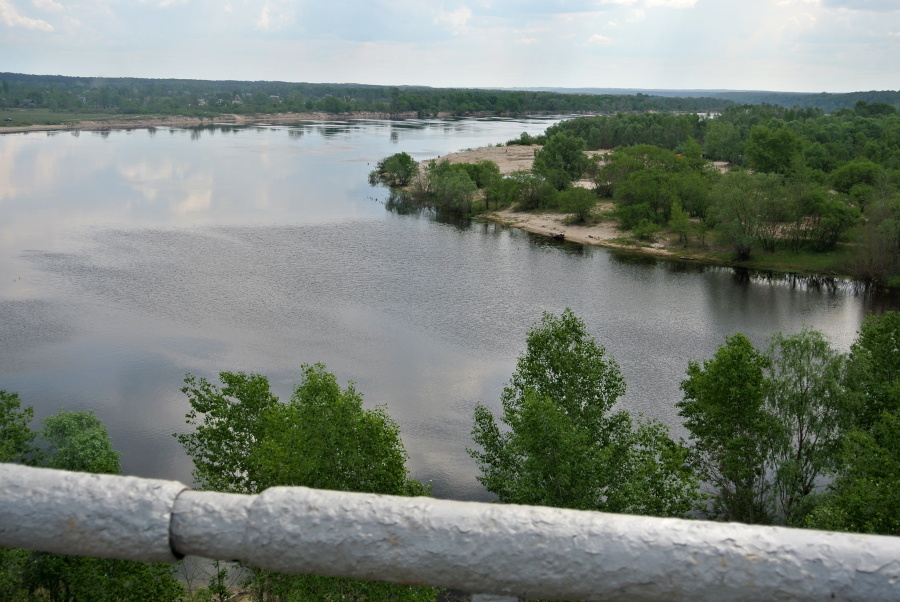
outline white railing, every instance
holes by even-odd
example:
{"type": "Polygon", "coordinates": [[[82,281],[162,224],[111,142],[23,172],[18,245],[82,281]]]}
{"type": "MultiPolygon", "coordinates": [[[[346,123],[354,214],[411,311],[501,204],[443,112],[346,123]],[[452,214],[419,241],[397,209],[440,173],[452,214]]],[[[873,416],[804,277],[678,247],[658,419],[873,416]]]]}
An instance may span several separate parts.
{"type": "Polygon", "coordinates": [[[478,593],[475,600],[503,600],[526,598],[638,600],[900,599],[900,538],[598,513],[539,507],[477,503],[278,487],[253,496],[194,491],[178,482],[69,472],[0,463],[0,546],[119,559],[172,562],[188,554],[214,559],[245,562],[258,567],[289,573],[308,573],[447,587],[478,593]]]}

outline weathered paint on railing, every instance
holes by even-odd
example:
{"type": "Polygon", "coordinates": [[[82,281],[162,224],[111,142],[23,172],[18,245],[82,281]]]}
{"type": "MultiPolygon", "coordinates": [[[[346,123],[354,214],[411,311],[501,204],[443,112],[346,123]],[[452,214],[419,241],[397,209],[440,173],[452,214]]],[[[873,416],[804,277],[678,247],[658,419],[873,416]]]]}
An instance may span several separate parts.
{"type": "Polygon", "coordinates": [[[52,552],[138,560],[170,561],[187,554],[223,560],[234,560],[277,571],[375,579],[402,583],[435,585],[482,593],[476,600],[531,598],[629,600],[900,599],[900,538],[574,511],[560,509],[411,498],[293,488],[274,488],[253,496],[193,491],[174,481],[76,473],[0,464],[0,545],[52,552]]]}

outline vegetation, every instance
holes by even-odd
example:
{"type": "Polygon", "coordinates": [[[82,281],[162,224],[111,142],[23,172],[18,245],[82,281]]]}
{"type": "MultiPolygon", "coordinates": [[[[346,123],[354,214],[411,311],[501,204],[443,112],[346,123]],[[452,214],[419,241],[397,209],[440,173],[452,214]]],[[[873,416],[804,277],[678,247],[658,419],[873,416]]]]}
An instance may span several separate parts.
{"type": "MultiPolygon", "coordinates": [[[[399,435],[399,429],[383,408],[364,409],[361,396],[350,383],[343,391],[332,373],[327,372],[323,364],[301,367],[302,380],[287,403],[281,403],[271,394],[267,377],[257,374],[222,372],[219,376],[222,386],[188,375],[183,390],[192,406],[186,421],[194,430],[176,436],[195,463],[194,476],[204,489],[227,492],[253,494],[274,486],[305,486],[336,490],[405,495],[427,495],[428,487],[410,478],[405,463],[407,456],[399,435]]],[[[304,575],[287,576],[250,567],[249,587],[260,600],[315,599],[379,599],[434,600],[437,590],[356,580],[304,575]]]]}
{"type": "Polygon", "coordinates": [[[336,114],[359,112],[374,112],[386,114],[415,114],[421,117],[442,115],[559,114],[582,112],[596,113],[630,111],[715,111],[732,103],[726,100],[706,98],[678,98],[644,95],[576,94],[551,92],[451,89],[406,86],[398,87],[351,84],[333,84],[122,78],[91,78],[0,73],[0,116],[9,116],[17,122],[46,123],[69,119],[76,114],[90,114],[107,116],[170,115],[209,117],[224,114],[255,114],[321,112],[336,114]]]}
{"type": "MultiPolygon", "coordinates": [[[[572,214],[571,223],[591,222],[593,206],[585,194],[568,192],[574,179],[589,176],[597,197],[614,201],[614,218],[638,240],[653,240],[662,231],[686,248],[694,243],[702,256],[740,262],[751,262],[762,267],[848,274],[868,282],[891,286],[900,286],[900,114],[892,104],[860,102],[829,115],[815,108],[789,109],[769,105],[728,107],[713,119],[694,114],[655,113],[602,115],[561,121],[539,136],[523,135],[507,144],[543,144],[536,152],[532,171],[471,184],[461,175],[464,168],[438,164],[427,168],[403,191],[397,192],[392,207],[424,206],[470,215],[486,209],[514,206],[521,211],[556,210],[572,214]],[[583,150],[614,148],[613,152],[587,159],[583,150]],[[727,169],[714,169],[711,159],[730,163],[727,169]]],[[[373,179],[394,186],[394,176],[373,179]]]]}
{"type": "Polygon", "coordinates": [[[897,510],[900,506],[900,483],[895,456],[900,432],[900,397],[895,392],[900,365],[900,313],[868,317],[849,355],[838,354],[819,332],[807,329],[793,335],[773,334],[766,350],[759,350],[741,333],[729,337],[712,358],[703,362],[689,361],[683,397],[676,405],[690,434],[688,447],[674,443],[660,425],[634,422],[626,413],[609,411],[626,386],[613,359],[585,332],[583,323],[567,309],[560,317],[547,314],[528,334],[526,350],[501,398],[503,429],[484,405],[475,408],[473,438],[481,449],[469,451],[483,471],[479,480],[503,502],[683,517],[691,509],[708,519],[898,534],[897,510]]]}
{"type": "MultiPolygon", "coordinates": [[[[682,400],[676,404],[690,440],[675,443],[660,423],[635,419],[614,407],[627,388],[616,362],[587,332],[584,323],[568,309],[559,316],[547,314],[527,334],[525,350],[500,398],[500,424],[485,405],[475,408],[472,456],[481,468],[480,482],[503,502],[664,516],[688,516],[753,523],[900,535],[900,312],[867,317],[848,355],[836,352],[818,331],[773,335],[762,351],[740,332],[728,338],[709,360],[688,362],[682,400]]],[[[302,379],[288,402],[281,403],[271,394],[267,378],[257,374],[221,372],[219,385],[187,375],[184,390],[191,408],[186,418],[193,431],[176,436],[195,462],[195,476],[205,489],[252,494],[271,486],[290,485],[405,495],[426,495],[429,488],[409,477],[397,426],[382,408],[366,409],[352,383],[343,388],[322,364],[302,367],[302,379]]],[[[0,550],[0,599],[20,600],[177,600],[187,596],[169,566],[73,557],[11,549],[0,550]]],[[[44,421],[40,431],[31,431],[32,409],[22,408],[17,395],[0,390],[0,459],[75,470],[118,472],[120,464],[103,425],[91,413],[62,411],[44,421]]],[[[249,589],[258,600],[329,599],[383,599],[434,600],[434,589],[316,576],[292,576],[251,569],[249,589]]],[[[192,595],[199,601],[227,596],[227,570],[218,566],[208,588],[192,595]]]]}
{"type": "Polygon", "coordinates": [[[686,450],[672,441],[665,426],[655,422],[634,422],[626,411],[610,412],[626,387],[616,362],[586,333],[584,324],[568,309],[559,317],[548,314],[528,333],[525,353],[519,360],[516,370],[501,396],[503,431],[499,428],[491,412],[483,405],[476,406],[473,439],[484,451],[470,450],[483,474],[478,480],[504,503],[544,505],[578,509],[671,516],[685,516],[697,499],[697,480],[685,463],[686,450]]]}
{"type": "Polygon", "coordinates": [[[369,176],[369,181],[371,185],[383,184],[392,187],[403,187],[409,185],[412,180],[418,173],[418,164],[408,153],[402,152],[390,156],[381,161],[376,164],[376,169],[371,172],[369,176]]]}
{"type": "Polygon", "coordinates": [[[706,250],[708,232],[714,242],[730,246],[729,260],[775,266],[806,266],[809,271],[824,269],[846,273],[867,281],[894,286],[900,284],[900,114],[895,105],[862,101],[828,115],[816,108],[787,108],[768,105],[729,107],[711,119],[695,114],[620,114],[578,118],[557,123],[540,136],[508,142],[544,144],[562,134],[581,140],[587,149],[616,149],[587,169],[599,197],[614,200],[619,224],[639,238],[650,238],[667,226],[685,248],[693,238],[706,250]],[[712,168],[711,160],[726,162],[727,174],[712,168]],[[687,213],[672,220],[674,206],[687,213]]]}
{"type": "MultiPolygon", "coordinates": [[[[174,576],[175,567],[164,564],[90,558],[15,549],[0,549],[0,600],[44,600],[65,602],[89,600],[103,602],[181,600],[184,589],[174,576]]],[[[0,461],[26,463],[66,470],[114,474],[120,473],[119,455],[112,447],[105,427],[91,412],[73,412],[61,411],[43,421],[43,427],[35,432],[28,426],[34,415],[31,407],[22,408],[17,394],[0,391],[0,461]]]]}

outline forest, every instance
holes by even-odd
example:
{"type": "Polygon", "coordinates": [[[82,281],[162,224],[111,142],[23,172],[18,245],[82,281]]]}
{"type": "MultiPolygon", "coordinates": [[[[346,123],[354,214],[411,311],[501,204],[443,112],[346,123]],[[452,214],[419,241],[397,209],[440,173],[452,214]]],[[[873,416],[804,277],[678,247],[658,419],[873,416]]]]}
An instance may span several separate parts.
{"type": "MultiPolygon", "coordinates": [[[[384,114],[415,114],[419,117],[446,115],[452,116],[646,112],[718,112],[733,106],[763,104],[819,109],[829,113],[852,107],[857,103],[900,105],[900,92],[877,91],[836,94],[801,94],[766,92],[653,91],[553,90],[454,89],[419,86],[387,86],[352,84],[298,83],[271,81],[238,81],[81,77],[0,73],[0,110],[25,109],[36,120],[40,110],[49,111],[59,120],[73,114],[88,114],[95,118],[123,115],[175,115],[193,117],[209,117],[222,114],[254,114],[319,112],[338,114],[369,112],[384,114]]],[[[15,121],[26,119],[16,113],[15,121]]]]}
{"type": "MultiPolygon", "coordinates": [[[[515,370],[501,393],[499,418],[485,405],[475,406],[470,453],[481,471],[479,482],[501,502],[597,511],[893,535],[900,532],[900,312],[866,317],[848,353],[836,351],[820,332],[808,329],[792,334],[774,333],[760,349],[740,332],[728,337],[710,358],[687,361],[681,399],[675,405],[689,436],[675,441],[665,424],[633,416],[616,405],[628,388],[615,359],[587,332],[584,322],[569,309],[557,315],[547,313],[530,328],[515,370]]],[[[186,398],[186,431],[174,434],[194,464],[195,486],[204,490],[250,494],[275,486],[297,486],[409,496],[430,495],[430,485],[410,478],[400,431],[384,406],[366,404],[352,382],[342,387],[323,364],[304,365],[292,397],[284,402],[273,395],[266,375],[221,371],[217,383],[188,374],[182,391],[186,398]]],[[[175,579],[175,566],[65,556],[17,549],[0,549],[0,600],[228,600],[230,567],[217,565],[206,586],[189,590],[175,579]]],[[[119,454],[112,448],[105,426],[90,412],[59,412],[32,429],[33,411],[13,392],[0,391],[0,461],[100,473],[120,473],[119,454]]],[[[240,587],[257,600],[435,600],[437,589],[306,575],[284,575],[243,566],[240,587]]]]}
{"type": "Polygon", "coordinates": [[[591,94],[473,89],[449,89],[418,86],[385,86],[350,84],[143,79],[135,78],[90,78],[0,73],[0,109],[27,109],[34,113],[41,109],[54,113],[60,120],[68,114],[89,113],[97,117],[123,115],[175,115],[193,117],[209,117],[222,114],[255,114],[319,112],[337,114],[372,112],[383,114],[414,114],[420,117],[443,115],[501,115],[675,111],[705,112],[724,108],[732,103],[723,99],[666,97],[641,94],[591,94]]]}

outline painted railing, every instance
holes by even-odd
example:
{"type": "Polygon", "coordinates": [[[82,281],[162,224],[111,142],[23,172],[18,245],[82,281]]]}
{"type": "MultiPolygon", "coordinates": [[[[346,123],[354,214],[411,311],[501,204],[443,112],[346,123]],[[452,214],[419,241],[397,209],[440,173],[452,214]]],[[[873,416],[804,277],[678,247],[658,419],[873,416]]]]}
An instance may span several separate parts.
{"type": "Polygon", "coordinates": [[[400,497],[280,487],[253,496],[194,491],[179,482],[70,472],[0,464],[0,546],[119,559],[172,562],[188,554],[214,559],[236,561],[287,573],[307,573],[446,587],[477,593],[475,601],[539,598],[625,600],[716,600],[823,599],[900,600],[900,538],[576,511],[550,508],[400,497]]]}

